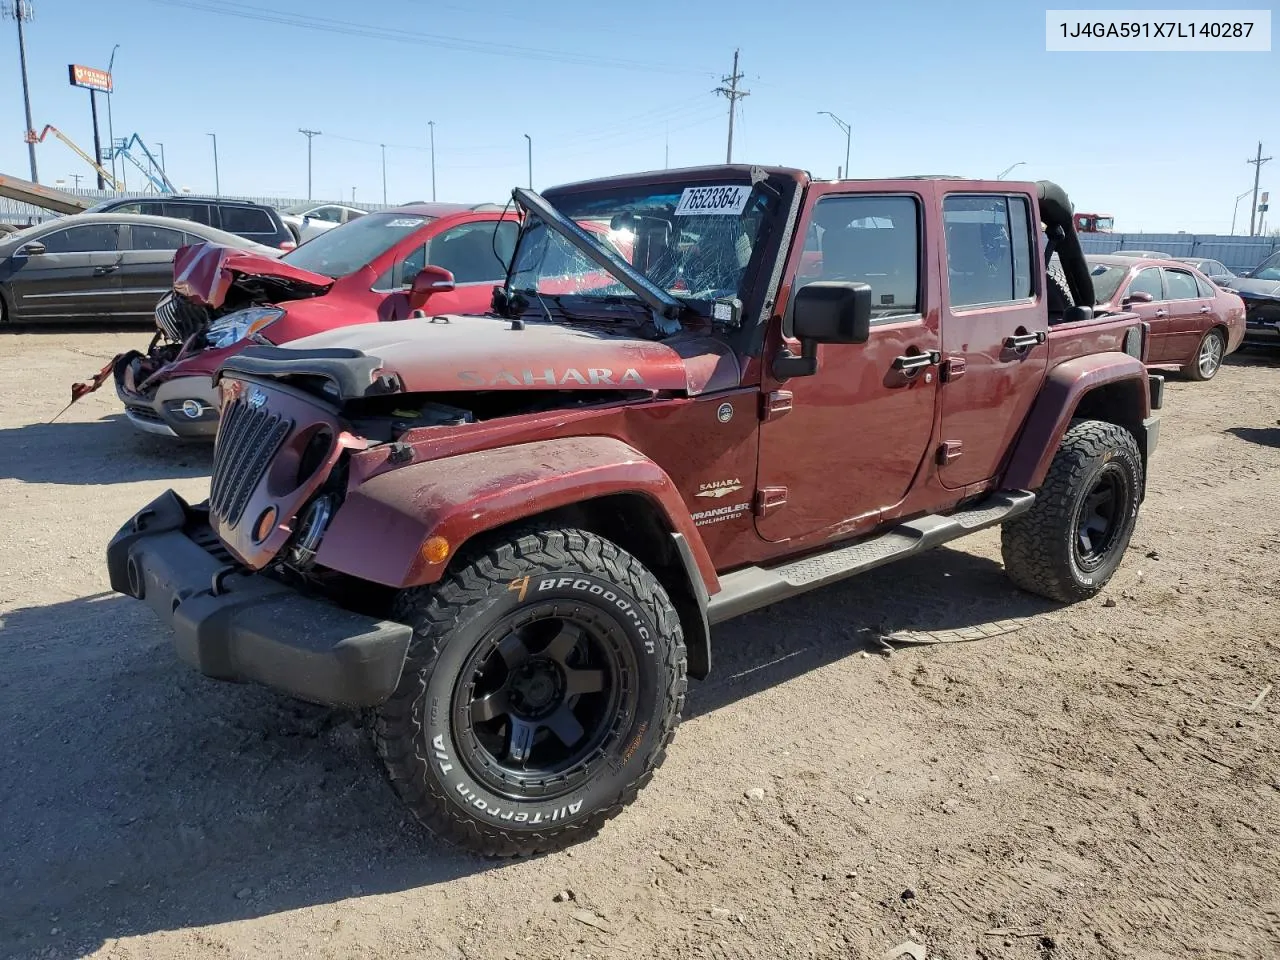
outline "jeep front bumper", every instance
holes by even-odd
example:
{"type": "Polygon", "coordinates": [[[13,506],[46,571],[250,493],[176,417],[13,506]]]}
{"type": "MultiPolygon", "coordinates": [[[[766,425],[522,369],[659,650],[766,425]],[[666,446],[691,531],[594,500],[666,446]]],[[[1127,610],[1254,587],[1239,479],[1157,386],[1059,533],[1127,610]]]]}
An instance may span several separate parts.
{"type": "Polygon", "coordinates": [[[411,627],[351,612],[260,574],[253,574],[216,555],[220,545],[209,527],[206,509],[190,506],[169,490],[128,521],[108,545],[107,557],[111,586],[117,592],[144,600],[173,630],[178,655],[210,677],[227,680],[258,682],[308,701],[342,708],[372,706],[385,701],[398,685],[412,634],[411,627]]]}

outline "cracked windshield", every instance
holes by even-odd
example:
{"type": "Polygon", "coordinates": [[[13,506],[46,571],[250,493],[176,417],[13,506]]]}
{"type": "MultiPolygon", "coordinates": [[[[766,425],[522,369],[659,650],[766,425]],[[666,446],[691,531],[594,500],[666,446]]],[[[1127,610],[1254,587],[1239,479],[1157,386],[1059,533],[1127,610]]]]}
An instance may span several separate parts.
{"type": "MultiPolygon", "coordinates": [[[[600,194],[557,197],[553,204],[604,248],[633,266],[656,285],[687,302],[705,302],[743,296],[753,252],[763,238],[771,194],[748,184],[694,185],[665,184],[600,194]]],[[[591,298],[633,297],[625,286],[560,235],[535,219],[522,238],[511,282],[512,291],[529,294],[591,298]]]]}

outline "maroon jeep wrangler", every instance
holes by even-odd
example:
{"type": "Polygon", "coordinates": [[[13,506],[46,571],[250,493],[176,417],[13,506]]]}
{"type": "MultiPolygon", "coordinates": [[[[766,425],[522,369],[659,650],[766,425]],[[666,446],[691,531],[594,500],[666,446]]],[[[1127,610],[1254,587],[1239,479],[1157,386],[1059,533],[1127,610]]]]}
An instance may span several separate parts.
{"type": "Polygon", "coordinates": [[[1056,185],[931,178],[826,182],[795,169],[721,166],[626,176],[513,195],[524,216],[513,262],[488,316],[433,316],[339,329],[281,347],[251,347],[219,368],[223,405],[208,502],[191,507],[169,491],[128,521],[107,550],[113,589],[144,600],[173,628],[179,655],[213,678],[256,681],[318,704],[374,709],[374,736],[395,788],[422,822],[443,836],[489,855],[529,854],[586,838],[635,798],[661,761],[683,707],[687,676],[705,677],[711,665],[710,625],[1000,523],[1005,566],[1018,586],[1067,603],[1097,594],[1122,560],[1142,501],[1163,383],[1144,369],[1145,327],[1131,314],[1092,318],[1093,293],[1065,194],[1056,185]]]}

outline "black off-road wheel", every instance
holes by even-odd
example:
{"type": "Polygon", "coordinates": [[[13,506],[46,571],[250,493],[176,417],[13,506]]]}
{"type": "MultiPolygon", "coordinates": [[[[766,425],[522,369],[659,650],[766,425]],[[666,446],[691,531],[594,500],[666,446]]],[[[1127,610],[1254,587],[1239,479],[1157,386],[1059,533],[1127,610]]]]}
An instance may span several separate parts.
{"type": "Polygon", "coordinates": [[[1220,329],[1214,328],[1205,333],[1191,362],[1181,367],[1181,372],[1192,380],[1202,382],[1212,379],[1218,372],[1226,353],[1226,338],[1220,329]]]}
{"type": "Polygon", "coordinates": [[[537,529],[470,553],[437,585],[401,592],[395,603],[395,618],[415,628],[399,689],[375,714],[375,741],[394,787],[420,822],[445,839],[487,856],[512,856],[548,852],[588,838],[630,803],[661,763],[682,711],[686,686],[686,652],[679,619],[665,590],[644,566],[614,543],[578,529],[537,529]]]}
{"type": "Polygon", "coordinates": [[[1134,436],[1122,426],[1100,421],[1077,420],[1069,427],[1031,510],[1005,524],[1002,529],[1002,554],[1006,572],[1017,586],[1055,600],[1071,603],[1096,595],[1114,574],[1131,539],[1143,490],[1143,464],[1134,436]]]}

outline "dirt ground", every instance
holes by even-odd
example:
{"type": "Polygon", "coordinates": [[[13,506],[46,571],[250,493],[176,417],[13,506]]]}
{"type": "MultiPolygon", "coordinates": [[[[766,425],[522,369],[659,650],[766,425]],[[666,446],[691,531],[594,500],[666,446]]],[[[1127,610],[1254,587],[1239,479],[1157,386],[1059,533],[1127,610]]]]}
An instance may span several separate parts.
{"type": "Polygon", "coordinates": [[[108,538],[137,508],[171,485],[187,498],[204,498],[211,452],[134,435],[107,389],[50,424],[70,385],[146,332],[0,334],[0,957],[198,958],[880,958],[910,940],[934,958],[1280,958],[1280,362],[1235,357],[1210,385],[1171,381],[1147,500],[1127,559],[1102,598],[1065,609],[1015,591],[1003,577],[994,531],[718,628],[713,679],[691,687],[688,716],[661,771],[633,807],[588,844],[530,861],[487,862],[443,846],[406,820],[354,718],[291,702],[262,689],[208,681],[181,664],[148,608],[109,593],[103,557],[108,538]],[[879,651],[877,632],[950,630],[1009,620],[1022,628],[981,640],[879,651]]]}

